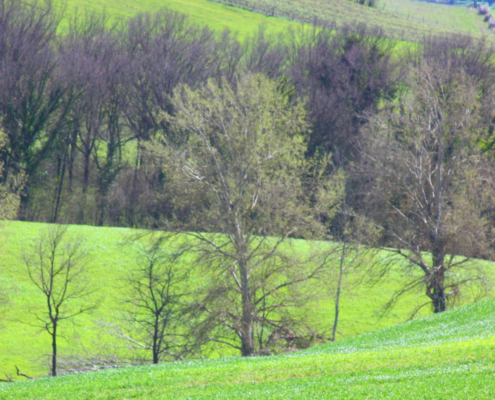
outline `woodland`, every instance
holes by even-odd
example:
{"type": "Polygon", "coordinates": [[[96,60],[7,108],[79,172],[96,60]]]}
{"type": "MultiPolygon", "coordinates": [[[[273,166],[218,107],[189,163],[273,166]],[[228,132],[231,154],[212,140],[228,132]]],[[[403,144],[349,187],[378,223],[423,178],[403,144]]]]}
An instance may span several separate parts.
{"type": "Polygon", "coordinates": [[[257,34],[240,40],[228,31],[219,33],[193,24],[184,15],[167,10],[112,22],[96,12],[78,15],[61,31],[59,15],[48,1],[28,5],[14,0],[0,0],[0,216],[4,219],[53,223],[53,227],[23,259],[30,279],[45,297],[49,312],[37,317],[52,339],[51,375],[56,376],[56,343],[58,322],[92,310],[97,305],[80,303],[75,309],[63,308],[91,290],[78,282],[84,271],[77,240],[66,240],[66,224],[138,228],[157,232],[140,247],[141,261],[126,277],[129,309],[122,315],[134,328],[131,334],[116,323],[109,327],[115,335],[150,352],[152,362],[199,357],[212,343],[229,346],[243,356],[270,354],[309,346],[316,341],[335,340],[341,279],[355,267],[367,270],[366,278],[378,280],[397,262],[413,271],[406,285],[390,299],[390,308],[403,293],[420,288],[429,298],[425,306],[440,314],[453,306],[467,289],[481,299],[491,292],[491,277],[481,260],[494,260],[495,186],[495,69],[492,40],[464,35],[432,36],[403,47],[386,37],[381,30],[361,24],[335,29],[303,26],[280,35],[267,33],[262,26],[257,34]],[[338,265],[335,321],[330,338],[301,333],[301,322],[289,311],[308,301],[307,283],[327,276],[330,260],[338,265]],[[295,252],[293,242],[302,238],[320,245],[295,252]],[[203,285],[188,285],[191,274],[208,277],[203,285]],[[387,251],[380,263],[368,261],[380,251],[387,251]],[[185,260],[196,268],[195,273],[183,267],[185,260]]]}

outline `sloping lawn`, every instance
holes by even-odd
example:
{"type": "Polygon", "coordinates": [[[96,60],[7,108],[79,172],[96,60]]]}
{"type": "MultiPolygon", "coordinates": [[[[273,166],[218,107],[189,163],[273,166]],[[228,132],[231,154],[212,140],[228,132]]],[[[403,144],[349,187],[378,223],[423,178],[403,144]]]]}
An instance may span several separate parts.
{"type": "Polygon", "coordinates": [[[317,399],[326,398],[367,399],[404,398],[427,399],[492,399],[495,392],[495,301],[491,300],[357,337],[282,356],[226,359],[190,362],[108,370],[100,372],[66,376],[52,379],[48,378],[0,386],[0,397],[4,399],[16,398],[57,399],[147,399],[151,398],[212,399],[250,398],[255,399],[317,399]]]}

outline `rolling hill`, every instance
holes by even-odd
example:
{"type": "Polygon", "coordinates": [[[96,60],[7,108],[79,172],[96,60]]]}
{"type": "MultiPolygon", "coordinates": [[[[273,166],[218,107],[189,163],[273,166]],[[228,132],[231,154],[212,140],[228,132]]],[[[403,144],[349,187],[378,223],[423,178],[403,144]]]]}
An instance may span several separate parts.
{"type": "MultiPolygon", "coordinates": [[[[465,398],[492,398],[495,388],[493,379],[495,342],[493,313],[495,302],[489,301],[395,327],[397,323],[405,321],[416,307],[427,300],[420,290],[402,299],[393,311],[382,317],[380,310],[406,279],[397,268],[378,286],[357,285],[351,279],[344,291],[338,342],[291,354],[265,358],[241,359],[232,357],[224,359],[122,369],[0,386],[0,398],[165,398],[300,398],[304,392],[310,397],[395,398],[413,395],[417,397],[450,398],[460,393],[465,398]]],[[[188,15],[194,23],[207,25],[219,31],[227,28],[244,37],[253,33],[263,24],[274,34],[315,21],[315,17],[331,26],[365,23],[383,28],[390,38],[407,41],[417,40],[430,33],[454,34],[469,33],[482,36],[488,33],[487,26],[475,12],[464,7],[451,7],[405,0],[379,0],[374,8],[364,7],[348,0],[307,0],[267,2],[263,0],[221,0],[222,4],[206,0],[98,0],[54,0],[57,6],[65,5],[65,22],[77,12],[88,10],[107,13],[113,19],[132,16],[142,12],[153,12],[165,6],[188,15]]],[[[13,375],[16,366],[29,375],[42,376],[47,372],[44,356],[50,351],[47,334],[32,325],[32,311],[39,307],[41,299],[28,277],[22,258],[28,247],[48,226],[38,223],[8,222],[3,225],[0,284],[9,292],[8,309],[2,310],[0,332],[0,373],[13,375]]],[[[102,324],[115,318],[123,295],[121,278],[135,261],[136,251],[126,240],[137,231],[129,229],[72,226],[70,230],[73,235],[84,239],[84,250],[87,255],[90,285],[94,288],[92,300],[100,305],[97,310],[63,326],[60,354],[77,356],[96,348],[111,348],[112,337],[101,329],[102,324]]],[[[330,289],[306,310],[309,320],[323,330],[330,326],[333,316],[332,290],[330,289]]],[[[463,298],[463,304],[471,303],[472,298],[463,298]]],[[[423,309],[421,316],[429,314],[429,309],[423,309]]],[[[233,354],[219,352],[217,356],[233,354]]]]}
{"type": "Polygon", "coordinates": [[[492,399],[495,392],[495,300],[490,300],[441,314],[420,319],[401,325],[303,351],[274,357],[230,358],[107,370],[99,372],[22,382],[0,386],[0,398],[5,399],[35,398],[40,399],[149,399],[153,398],[182,399],[238,399],[242,398],[285,399],[341,398],[364,399],[432,398],[439,399],[492,399]]]}
{"type": "Polygon", "coordinates": [[[451,35],[461,33],[467,33],[478,36],[491,35],[488,26],[476,12],[464,6],[449,6],[410,0],[378,0],[374,7],[363,6],[349,0],[225,0],[140,0],[136,1],[126,0],[55,0],[55,5],[65,5],[65,14],[67,18],[77,12],[91,11],[104,12],[112,18],[127,17],[144,12],[153,12],[165,7],[187,14],[195,23],[203,24],[220,31],[226,28],[238,33],[242,37],[256,32],[260,25],[265,25],[270,32],[278,33],[290,27],[295,28],[302,22],[311,24],[316,21],[334,27],[364,23],[370,26],[382,28],[387,36],[396,40],[416,41],[431,33],[451,35]]]}
{"type": "MultiPolygon", "coordinates": [[[[105,349],[108,353],[123,343],[119,342],[103,328],[107,322],[116,322],[125,295],[122,279],[137,259],[136,243],[127,243],[128,239],[138,231],[130,229],[82,226],[73,226],[68,231],[69,237],[82,239],[88,273],[88,283],[93,289],[90,300],[100,305],[94,312],[77,317],[73,323],[64,321],[60,327],[59,357],[82,356],[96,349],[105,349]]],[[[2,323],[0,329],[0,374],[14,374],[16,365],[26,374],[41,377],[48,372],[46,355],[50,352],[49,334],[31,325],[35,322],[32,312],[43,309],[43,298],[29,279],[23,257],[29,253],[32,244],[48,231],[49,224],[18,222],[6,222],[2,229],[2,250],[0,256],[1,279],[0,285],[7,289],[10,297],[8,307],[0,311],[2,323]]],[[[382,316],[383,307],[395,291],[401,288],[408,274],[397,268],[377,285],[356,284],[363,276],[359,273],[346,280],[343,291],[338,333],[338,340],[390,326],[406,321],[417,306],[429,301],[421,288],[404,296],[392,311],[382,316]]],[[[320,282],[321,294],[303,310],[309,323],[317,330],[330,335],[334,314],[334,282],[320,282]]],[[[215,357],[235,354],[222,348],[215,357]]],[[[431,311],[429,307],[424,307],[418,315],[429,315],[431,311]]],[[[468,296],[463,299],[463,304],[469,304],[473,300],[468,296]]],[[[306,246],[304,241],[299,241],[298,247],[306,246]]],[[[197,276],[193,282],[201,283],[201,278],[197,276]]],[[[314,290],[314,286],[309,286],[306,290],[314,290]]]]}

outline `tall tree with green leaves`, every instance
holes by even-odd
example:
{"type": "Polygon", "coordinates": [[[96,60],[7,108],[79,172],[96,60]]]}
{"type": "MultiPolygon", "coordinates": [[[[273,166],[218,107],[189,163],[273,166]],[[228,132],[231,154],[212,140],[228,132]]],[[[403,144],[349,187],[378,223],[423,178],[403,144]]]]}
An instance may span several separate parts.
{"type": "MultiPolygon", "coordinates": [[[[174,167],[185,189],[202,194],[203,206],[195,209],[195,219],[201,220],[206,232],[188,232],[187,244],[197,256],[196,262],[203,270],[204,282],[202,294],[197,296],[197,309],[203,313],[202,327],[198,328],[204,339],[218,342],[238,349],[243,356],[251,356],[271,345],[274,339],[290,331],[298,323],[287,310],[304,302],[306,298],[298,293],[298,285],[317,276],[325,268],[325,264],[312,264],[299,253],[299,259],[295,255],[292,238],[310,236],[315,228],[308,199],[318,197],[306,183],[303,131],[307,128],[303,104],[291,104],[287,96],[281,93],[278,84],[262,75],[247,75],[231,85],[225,80],[219,84],[211,81],[204,88],[193,90],[186,86],[179,87],[175,92],[173,104],[178,113],[171,120],[178,136],[185,138],[179,146],[163,139],[153,145],[174,167]]],[[[340,203],[340,192],[332,196],[324,196],[326,201],[336,204],[340,203]]],[[[179,228],[187,232],[187,226],[179,228]]]]}

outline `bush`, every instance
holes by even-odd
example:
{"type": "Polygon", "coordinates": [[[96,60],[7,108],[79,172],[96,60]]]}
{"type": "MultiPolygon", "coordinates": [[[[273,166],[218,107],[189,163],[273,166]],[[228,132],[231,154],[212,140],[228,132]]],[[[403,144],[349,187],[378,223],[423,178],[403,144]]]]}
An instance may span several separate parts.
{"type": "Polygon", "coordinates": [[[374,7],[376,3],[376,0],[357,0],[357,3],[362,5],[366,5],[370,7],[374,7]]]}
{"type": "Polygon", "coordinates": [[[490,10],[489,11],[489,6],[485,5],[480,5],[478,8],[478,12],[480,15],[484,15],[488,14],[490,10]]]}

